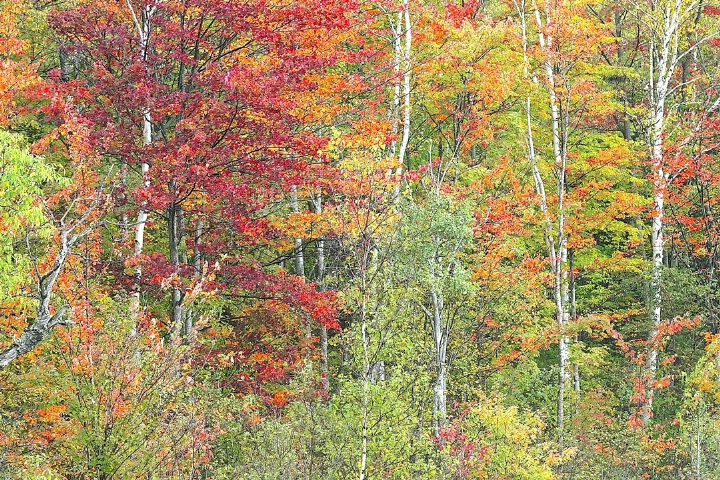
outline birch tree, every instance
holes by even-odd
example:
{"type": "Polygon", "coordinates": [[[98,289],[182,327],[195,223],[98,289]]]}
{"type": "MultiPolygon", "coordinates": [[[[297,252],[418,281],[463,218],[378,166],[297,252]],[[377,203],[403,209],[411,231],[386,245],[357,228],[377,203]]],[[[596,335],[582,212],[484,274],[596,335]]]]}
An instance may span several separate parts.
{"type": "Polygon", "coordinates": [[[463,320],[467,320],[467,312],[473,308],[475,286],[470,280],[470,273],[463,263],[463,257],[472,244],[472,218],[469,206],[465,203],[456,204],[450,197],[436,196],[423,205],[410,205],[406,208],[403,237],[408,239],[408,244],[402,248],[402,256],[413,262],[407,265],[407,275],[418,287],[420,291],[425,291],[426,298],[414,302],[424,315],[424,322],[428,327],[430,335],[429,352],[433,380],[433,427],[436,437],[440,436],[440,431],[445,425],[447,417],[447,400],[448,378],[454,355],[450,347],[453,334],[463,320]]]}
{"type": "MultiPolygon", "coordinates": [[[[645,127],[653,190],[653,204],[651,226],[651,240],[652,252],[650,281],[648,299],[651,327],[648,337],[648,348],[645,364],[647,381],[644,399],[641,406],[641,423],[648,423],[653,414],[654,383],[658,366],[658,330],[663,320],[662,278],[665,255],[665,244],[664,233],[666,191],[676,172],[684,167],[675,165],[675,171],[669,171],[666,158],[667,138],[669,133],[668,123],[680,106],[680,101],[674,101],[674,95],[678,90],[696,82],[697,78],[688,78],[684,74],[677,80],[678,71],[688,57],[694,55],[702,45],[717,34],[716,28],[704,32],[697,28],[702,9],[700,2],[679,0],[664,0],[647,4],[634,4],[640,24],[645,31],[648,51],[646,79],[647,85],[647,115],[645,127]]],[[[698,132],[702,124],[702,119],[716,110],[720,104],[720,96],[701,104],[699,115],[675,148],[679,153],[698,132]]]]}
{"type": "MultiPolygon", "coordinates": [[[[529,54],[529,29],[526,15],[531,14],[537,30],[538,42],[543,57],[541,73],[549,98],[553,167],[556,179],[554,192],[557,196],[557,204],[554,214],[549,210],[545,182],[540,170],[532,119],[532,98],[529,94],[524,100],[526,153],[529,161],[543,223],[542,228],[547,250],[547,255],[553,277],[553,294],[555,306],[555,316],[558,327],[558,371],[557,422],[559,444],[563,442],[565,384],[568,376],[566,371],[569,355],[569,339],[564,330],[570,316],[567,258],[567,240],[565,226],[565,211],[564,204],[566,183],[568,130],[568,120],[566,115],[561,116],[554,69],[550,54],[553,48],[553,37],[544,33],[546,24],[552,22],[552,13],[549,6],[545,6],[543,13],[535,0],[529,6],[523,0],[515,3],[521,23],[525,76],[530,78],[535,83],[539,83],[538,74],[530,71],[529,54]]],[[[568,108],[562,110],[567,113],[568,108]]]]}
{"type": "MultiPolygon", "coordinates": [[[[156,7],[149,4],[143,4],[139,16],[130,0],[125,1],[137,32],[138,48],[137,54],[143,63],[147,62],[150,45],[150,38],[152,26],[152,19],[156,11],[156,7]]],[[[148,210],[147,201],[139,206],[135,227],[133,253],[136,258],[143,253],[145,238],[145,229],[148,218],[148,210]]],[[[145,148],[152,143],[152,120],[150,107],[146,105],[141,111],[142,123],[142,144],[145,148]]],[[[132,296],[133,310],[139,313],[140,309],[140,285],[136,282],[133,289],[132,296]]],[[[140,172],[142,182],[145,187],[149,186],[149,164],[143,159],[140,172]]],[[[142,268],[136,265],[134,273],[137,281],[142,274],[142,268]]]]}
{"type": "Polygon", "coordinates": [[[3,232],[0,236],[0,249],[11,258],[16,257],[15,261],[0,260],[0,278],[7,293],[0,293],[0,301],[11,292],[20,296],[23,285],[27,286],[35,303],[36,316],[11,343],[0,350],[0,369],[4,368],[19,357],[33,350],[45,340],[57,326],[73,323],[66,316],[67,308],[59,305],[55,297],[56,283],[78,243],[104,222],[98,217],[106,197],[103,191],[104,182],[93,191],[92,197],[84,197],[81,189],[70,194],[72,199],[64,211],[57,213],[42,197],[41,185],[54,177],[54,172],[42,159],[29,154],[23,147],[19,137],[0,131],[0,223],[3,227],[3,232]],[[51,251],[49,260],[38,250],[38,243],[44,247],[54,234],[58,243],[51,251]],[[18,235],[22,240],[25,252],[14,252],[13,244],[18,244],[18,235]],[[49,267],[43,270],[41,263],[49,263],[49,267]]]}
{"type": "Polygon", "coordinates": [[[410,18],[410,9],[408,0],[404,0],[397,13],[396,19],[390,21],[394,57],[393,66],[395,81],[393,89],[393,98],[390,112],[391,120],[391,133],[395,138],[390,145],[390,157],[394,164],[394,172],[392,168],[388,171],[388,178],[394,177],[395,185],[393,189],[393,197],[397,199],[401,187],[400,183],[403,171],[410,136],[411,104],[410,92],[411,84],[411,68],[412,26],[410,18]]]}
{"type": "MultiPolygon", "coordinates": [[[[572,212],[579,207],[568,205],[570,193],[569,162],[572,147],[578,148],[583,141],[576,132],[594,118],[593,106],[598,104],[600,95],[592,79],[592,63],[599,57],[598,48],[609,40],[604,27],[589,17],[587,4],[556,3],[520,0],[513,3],[519,17],[523,59],[522,73],[530,90],[523,100],[525,152],[530,167],[539,209],[541,228],[551,273],[555,320],[558,331],[558,377],[557,418],[558,440],[563,443],[565,425],[565,389],[571,373],[569,366],[570,346],[569,321],[577,315],[575,307],[576,301],[572,286],[569,246],[571,232],[578,230],[572,212]],[[532,93],[539,85],[546,95],[543,106],[532,93]],[[548,118],[547,130],[549,137],[540,129],[542,118],[548,118]],[[549,158],[549,174],[543,158],[546,154],[549,158]],[[569,17],[578,24],[569,24],[569,17]]],[[[575,389],[579,389],[579,374],[577,364],[573,370],[575,389]]]]}

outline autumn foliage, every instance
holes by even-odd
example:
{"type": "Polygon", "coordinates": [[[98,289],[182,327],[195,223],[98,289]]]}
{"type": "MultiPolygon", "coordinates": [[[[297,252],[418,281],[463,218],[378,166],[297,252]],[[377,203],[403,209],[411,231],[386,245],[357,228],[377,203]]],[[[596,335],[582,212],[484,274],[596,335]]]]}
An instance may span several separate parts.
{"type": "Polygon", "coordinates": [[[0,1],[0,476],[31,479],[440,478],[466,479],[716,478],[719,464],[720,347],[717,267],[720,260],[717,55],[720,6],[682,0],[647,4],[552,1],[140,0],[0,1]]]}

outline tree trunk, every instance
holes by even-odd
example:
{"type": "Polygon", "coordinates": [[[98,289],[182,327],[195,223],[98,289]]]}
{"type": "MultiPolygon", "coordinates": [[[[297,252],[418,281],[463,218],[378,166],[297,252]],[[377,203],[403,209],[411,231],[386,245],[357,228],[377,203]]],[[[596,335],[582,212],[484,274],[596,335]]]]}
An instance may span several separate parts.
{"type": "MultiPolygon", "coordinates": [[[[133,255],[137,257],[142,254],[144,246],[144,238],[145,226],[148,219],[147,204],[143,203],[139,208],[135,227],[134,246],[133,255]]],[[[132,301],[133,309],[137,315],[140,310],[140,281],[142,274],[142,268],[137,265],[134,269],[135,282],[133,286],[132,301]]],[[[143,116],[144,130],[143,141],[144,145],[148,145],[151,140],[151,123],[147,119],[149,115],[144,113],[143,116]]],[[[142,162],[141,169],[142,180],[145,187],[149,186],[148,172],[149,170],[149,164],[142,162]]]]}
{"type": "Polygon", "coordinates": [[[67,308],[61,308],[51,313],[51,297],[57,280],[74,245],[91,231],[93,227],[88,228],[82,232],[71,235],[71,231],[77,228],[82,222],[88,218],[92,211],[96,208],[98,201],[94,204],[75,225],[67,228],[63,224],[60,234],[60,247],[54,258],[53,265],[47,273],[39,277],[36,286],[36,297],[38,301],[37,311],[37,317],[33,323],[27,326],[19,338],[15,339],[11,345],[0,351],[0,370],[3,369],[20,356],[31,351],[47,338],[55,326],[72,324],[63,318],[67,308]]]}
{"type": "Polygon", "coordinates": [[[68,51],[67,46],[61,41],[58,45],[58,54],[60,70],[61,76],[60,77],[62,82],[67,82],[71,79],[70,70],[68,63],[68,51]]]}
{"type": "Polygon", "coordinates": [[[433,420],[435,436],[439,439],[440,431],[444,426],[447,416],[446,396],[447,370],[444,365],[438,368],[434,390],[434,415],[433,420]]]}
{"type": "MultiPolygon", "coordinates": [[[[321,325],[320,340],[321,357],[320,362],[321,380],[323,388],[326,392],[329,392],[329,376],[328,353],[328,333],[326,325],[321,325]]],[[[325,271],[326,267],[325,258],[325,241],[323,236],[317,239],[316,267],[317,281],[320,291],[324,292],[326,288],[325,283],[325,271]]],[[[311,201],[313,208],[315,214],[322,214],[322,194],[319,193],[311,196],[311,201]]]]}
{"type": "MultiPolygon", "coordinates": [[[[411,66],[412,27],[410,19],[408,0],[404,0],[402,8],[398,13],[396,25],[391,26],[393,33],[393,46],[395,54],[394,71],[396,76],[393,99],[393,107],[391,111],[392,123],[392,134],[396,136],[399,132],[401,95],[402,97],[402,135],[391,143],[391,156],[396,162],[394,173],[395,186],[393,188],[393,199],[399,198],[401,180],[410,133],[411,107],[410,89],[411,85],[411,66]]],[[[394,175],[391,168],[388,172],[389,180],[394,175]]]]}
{"type": "MultiPolygon", "coordinates": [[[[569,339],[565,331],[566,325],[570,316],[567,259],[567,241],[565,225],[565,199],[566,187],[568,118],[561,114],[556,88],[555,76],[550,57],[553,47],[553,38],[545,33],[547,24],[552,22],[550,13],[546,7],[544,23],[537,4],[533,1],[534,15],[538,33],[539,47],[546,56],[543,66],[549,99],[554,165],[557,180],[556,189],[558,200],[557,210],[553,218],[548,208],[544,182],[538,168],[531,123],[530,96],[526,100],[527,144],[536,191],[540,200],[540,208],[544,218],[545,239],[548,249],[548,255],[554,280],[553,285],[556,321],[558,326],[558,382],[557,415],[558,442],[562,445],[564,438],[564,406],[565,384],[568,377],[567,366],[569,355],[569,339]]],[[[522,19],[523,47],[527,75],[529,71],[527,29],[525,22],[525,4],[516,4],[522,19]]]]}
{"type": "Polygon", "coordinates": [[[435,350],[436,377],[434,391],[433,414],[433,423],[435,436],[439,438],[440,430],[444,426],[447,416],[446,383],[447,385],[447,345],[449,331],[448,333],[443,322],[443,302],[441,298],[433,288],[430,292],[430,298],[432,309],[432,318],[433,338],[435,350]]]}
{"type": "Polygon", "coordinates": [[[31,351],[47,338],[54,327],[67,324],[64,318],[67,309],[62,308],[54,314],[44,313],[36,319],[34,323],[25,329],[19,338],[15,339],[11,345],[0,352],[0,371],[20,356],[31,351]]]}
{"type": "Polygon", "coordinates": [[[648,336],[649,346],[646,363],[646,367],[649,384],[646,388],[646,398],[641,417],[643,423],[647,423],[652,415],[652,407],[654,391],[651,383],[655,381],[658,359],[658,349],[655,341],[662,318],[662,296],[661,292],[664,249],[663,234],[664,199],[664,176],[662,166],[662,139],[658,137],[656,145],[653,149],[653,161],[654,193],[653,204],[654,208],[652,222],[652,266],[650,290],[650,314],[652,322],[652,327],[648,336]]]}
{"type": "MultiPolygon", "coordinates": [[[[571,321],[576,322],[578,318],[576,298],[576,277],[574,267],[575,267],[574,260],[574,249],[568,249],[568,258],[570,278],[570,317],[571,321]]],[[[576,361],[573,365],[574,367],[572,372],[574,389],[576,394],[576,412],[578,403],[579,403],[581,387],[580,380],[580,365],[576,361]]],[[[577,342],[578,339],[576,334],[575,341],[577,342]]]]}
{"type": "MultiPolygon", "coordinates": [[[[304,253],[303,250],[303,239],[297,236],[294,241],[295,242],[294,265],[296,275],[297,275],[305,279],[304,253]]],[[[299,206],[297,192],[297,186],[293,185],[291,188],[291,204],[292,212],[296,214],[299,213],[299,206]]]]}
{"type": "Polygon", "coordinates": [[[648,337],[648,349],[645,368],[647,380],[645,400],[641,407],[641,420],[646,425],[652,416],[652,408],[654,393],[653,384],[655,380],[658,362],[658,347],[656,343],[658,330],[662,319],[662,275],[664,251],[663,231],[665,190],[667,179],[664,169],[665,106],[669,90],[669,83],[677,65],[677,43],[679,23],[680,7],[678,3],[668,3],[665,13],[666,18],[659,39],[653,38],[650,43],[650,67],[649,71],[650,111],[649,147],[653,181],[653,212],[651,236],[652,246],[652,260],[649,299],[649,311],[652,324],[648,337]]]}
{"type": "MultiPolygon", "coordinates": [[[[393,194],[396,199],[399,195],[400,185],[410,133],[410,122],[411,108],[410,97],[411,75],[411,49],[412,39],[408,0],[403,1],[402,17],[404,17],[405,43],[403,54],[403,124],[402,139],[400,145],[395,173],[396,183],[393,194]]],[[[400,25],[400,17],[398,20],[400,25]]]]}
{"type": "MultiPolygon", "coordinates": [[[[150,22],[156,10],[156,6],[145,5],[142,10],[141,18],[138,18],[130,0],[125,1],[129,9],[138,34],[139,52],[140,57],[145,60],[149,49],[150,31],[150,22]]],[[[134,256],[136,257],[142,254],[144,246],[144,236],[145,226],[148,219],[147,204],[143,203],[139,208],[135,229],[134,248],[134,256]]],[[[144,148],[152,143],[152,119],[149,107],[143,107],[142,112],[142,139],[144,148]]],[[[137,266],[134,270],[135,281],[133,287],[131,306],[136,316],[140,311],[140,280],[142,273],[141,267],[137,266]]],[[[148,172],[150,165],[146,162],[141,162],[141,174],[143,186],[149,186],[148,172]]]]}
{"type": "Polygon", "coordinates": [[[169,260],[173,268],[173,283],[171,295],[171,305],[172,327],[173,331],[184,331],[184,325],[185,321],[184,308],[182,304],[183,297],[183,293],[181,289],[180,268],[180,255],[179,250],[181,238],[180,229],[180,222],[182,207],[178,204],[174,202],[167,208],[169,260]]]}
{"type": "Polygon", "coordinates": [[[368,302],[369,304],[367,279],[368,273],[367,269],[369,265],[368,258],[369,253],[368,248],[364,246],[362,254],[361,269],[361,328],[363,359],[362,382],[362,406],[363,410],[362,419],[361,446],[361,455],[359,471],[359,480],[367,480],[368,431],[369,411],[370,365],[370,347],[367,329],[368,313],[368,302]]]}
{"type": "MultiPolygon", "coordinates": [[[[194,238],[193,259],[194,274],[197,279],[203,275],[202,267],[202,255],[200,249],[202,243],[203,227],[203,220],[199,217],[196,223],[194,238]]],[[[191,335],[194,324],[194,316],[195,312],[189,309],[185,314],[182,334],[185,338],[191,335]]]]}

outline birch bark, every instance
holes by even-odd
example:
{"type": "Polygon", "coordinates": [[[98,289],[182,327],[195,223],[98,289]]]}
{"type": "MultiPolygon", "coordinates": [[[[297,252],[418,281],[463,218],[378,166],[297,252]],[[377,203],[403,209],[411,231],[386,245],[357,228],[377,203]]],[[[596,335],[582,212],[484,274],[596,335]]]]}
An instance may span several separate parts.
{"type": "Polygon", "coordinates": [[[31,351],[45,339],[56,326],[68,324],[64,316],[67,309],[61,308],[52,314],[50,301],[55,283],[62,270],[74,244],[82,237],[75,235],[70,236],[68,230],[62,230],[59,250],[55,257],[52,267],[48,273],[38,279],[37,286],[37,296],[38,300],[37,317],[34,322],[25,329],[19,338],[15,339],[11,345],[0,351],[0,370],[6,367],[19,356],[31,351]]]}
{"type": "MultiPolygon", "coordinates": [[[[203,275],[202,259],[202,254],[200,248],[202,244],[202,239],[204,226],[202,218],[198,218],[195,228],[194,237],[193,260],[194,274],[197,279],[203,275]]],[[[195,312],[189,309],[185,314],[182,334],[185,338],[191,335],[194,325],[194,318],[195,312]]]]}
{"type": "Polygon", "coordinates": [[[174,202],[167,208],[168,226],[169,259],[173,269],[174,279],[171,294],[171,315],[173,330],[182,332],[186,331],[185,322],[185,309],[182,304],[183,296],[180,285],[180,255],[181,229],[182,208],[178,203],[174,202]]]}
{"type": "MultiPolygon", "coordinates": [[[[37,277],[35,297],[39,303],[36,310],[37,316],[34,322],[26,327],[20,336],[9,345],[0,351],[0,371],[20,356],[31,351],[47,338],[55,327],[62,325],[71,325],[72,323],[65,318],[66,308],[59,308],[52,312],[51,300],[56,282],[61,273],[74,246],[91,232],[102,225],[104,221],[90,222],[91,216],[98,210],[103,194],[104,181],[97,190],[95,199],[90,207],[81,215],[79,219],[70,225],[66,225],[64,220],[67,215],[67,211],[58,221],[60,230],[59,247],[58,251],[55,255],[52,266],[46,273],[37,277]]],[[[28,245],[30,240],[26,238],[28,245]]]]}
{"type": "Polygon", "coordinates": [[[654,396],[653,382],[655,381],[658,362],[658,348],[655,341],[662,318],[662,275],[664,251],[664,243],[663,232],[665,191],[668,177],[665,171],[663,154],[666,123],[666,106],[671,78],[677,66],[680,16],[682,6],[680,0],[673,0],[664,5],[662,22],[653,29],[649,44],[650,60],[648,80],[649,98],[649,117],[648,140],[653,183],[653,211],[651,231],[652,254],[651,275],[649,298],[649,311],[652,325],[648,338],[649,346],[645,365],[648,382],[644,403],[641,407],[641,421],[646,424],[652,416],[652,408],[654,396]]]}
{"type": "MultiPolygon", "coordinates": [[[[700,1],[667,0],[663,2],[652,2],[648,10],[645,4],[636,4],[641,24],[647,31],[648,38],[649,62],[647,74],[648,100],[647,141],[653,187],[653,206],[651,230],[652,259],[648,301],[648,311],[652,326],[648,334],[648,346],[645,364],[646,386],[645,397],[641,407],[641,420],[646,425],[652,417],[659,352],[658,335],[663,313],[662,283],[663,263],[666,256],[664,235],[666,190],[672,179],[666,167],[665,156],[668,119],[678,105],[671,103],[673,92],[681,93],[680,104],[685,93],[677,89],[696,81],[687,77],[687,68],[681,72],[679,85],[672,85],[676,72],[690,56],[696,54],[699,47],[720,33],[717,28],[703,31],[697,30],[702,10],[700,1]],[[689,46],[681,48],[687,34],[690,38],[689,46]]],[[[720,97],[716,97],[714,101],[699,109],[700,117],[685,138],[675,147],[680,153],[702,128],[702,120],[720,108],[720,97]]]]}
{"type": "MultiPolygon", "coordinates": [[[[156,11],[156,6],[144,5],[139,19],[130,1],[126,0],[126,4],[130,12],[138,34],[139,49],[138,53],[143,62],[146,62],[149,47],[151,27],[151,21],[156,11]]],[[[136,257],[142,254],[144,246],[144,239],[145,227],[148,219],[147,204],[143,203],[139,208],[135,226],[134,245],[133,253],[136,257]]],[[[142,143],[145,148],[152,143],[152,121],[150,107],[146,105],[142,110],[142,143]]],[[[132,310],[138,315],[140,311],[140,290],[139,281],[142,274],[141,266],[137,266],[134,270],[135,282],[133,286],[133,291],[131,304],[132,310]]],[[[143,160],[141,164],[141,172],[142,182],[145,187],[149,186],[149,164],[143,160]]]]}
{"type": "MultiPolygon", "coordinates": [[[[570,298],[568,280],[568,253],[567,248],[565,200],[566,187],[568,119],[560,113],[560,101],[556,89],[555,75],[550,56],[553,46],[553,37],[545,34],[545,26],[552,21],[550,9],[546,7],[544,13],[544,21],[537,3],[533,0],[532,7],[537,30],[539,47],[545,58],[542,64],[545,84],[549,97],[549,103],[552,139],[552,147],[555,174],[557,179],[555,189],[558,204],[553,216],[549,210],[545,182],[541,174],[535,144],[532,123],[532,97],[527,96],[524,103],[526,127],[526,150],[532,173],[534,185],[543,219],[543,233],[547,249],[548,258],[553,276],[553,293],[555,304],[555,314],[558,327],[558,377],[557,420],[558,440],[561,445],[564,439],[565,384],[569,376],[567,370],[569,355],[569,338],[565,332],[566,326],[570,318],[570,298]]],[[[514,2],[520,18],[522,34],[525,75],[530,78],[528,50],[528,28],[526,20],[527,6],[524,0],[514,2]]],[[[532,79],[537,84],[537,78],[533,74],[532,79]]]]}
{"type": "Polygon", "coordinates": [[[432,309],[432,318],[433,338],[435,350],[436,376],[434,391],[433,416],[433,423],[435,436],[439,438],[440,430],[445,424],[447,416],[447,396],[446,392],[447,384],[447,351],[449,332],[443,317],[443,299],[437,292],[434,288],[430,290],[430,298],[432,309]]]}
{"type": "Polygon", "coordinates": [[[408,0],[404,0],[401,9],[398,13],[396,23],[390,25],[393,32],[393,47],[395,55],[394,68],[396,79],[393,98],[393,105],[391,111],[393,136],[399,135],[390,145],[391,157],[395,163],[394,173],[392,168],[387,172],[388,180],[394,176],[393,198],[397,199],[399,195],[407,148],[410,134],[411,106],[411,65],[412,27],[410,17],[408,0]],[[400,121],[401,101],[402,99],[402,132],[400,136],[400,121]]]}

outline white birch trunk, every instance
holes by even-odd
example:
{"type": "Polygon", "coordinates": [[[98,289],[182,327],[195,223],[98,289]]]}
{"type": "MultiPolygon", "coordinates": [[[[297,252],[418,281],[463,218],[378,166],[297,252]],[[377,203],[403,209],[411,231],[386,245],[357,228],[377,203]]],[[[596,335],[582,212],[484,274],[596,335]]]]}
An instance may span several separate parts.
{"type": "MultiPolygon", "coordinates": [[[[576,279],[574,269],[574,250],[569,250],[568,255],[568,265],[570,276],[570,319],[574,322],[578,320],[576,297],[576,279]]],[[[576,414],[579,403],[581,389],[580,372],[580,366],[578,362],[574,363],[572,372],[574,389],[576,394],[576,414]]],[[[578,340],[577,335],[574,340],[578,340]]]]}
{"type": "Polygon", "coordinates": [[[432,317],[433,339],[435,349],[436,379],[434,389],[433,418],[433,423],[435,436],[439,438],[440,430],[445,424],[447,416],[447,402],[446,397],[447,375],[447,358],[448,332],[445,325],[443,317],[443,301],[435,289],[430,289],[430,298],[432,310],[432,317]]]}
{"type": "MultiPolygon", "coordinates": [[[[139,49],[139,54],[143,61],[147,58],[150,36],[150,22],[156,10],[155,6],[145,5],[139,19],[130,1],[126,0],[126,4],[129,9],[138,33],[139,49]]],[[[147,206],[144,202],[139,209],[135,226],[134,247],[134,257],[142,254],[144,246],[144,238],[145,226],[148,219],[147,206]]],[[[146,106],[142,110],[142,142],[144,148],[152,143],[152,121],[150,109],[146,106]]],[[[139,281],[142,274],[141,267],[137,266],[134,270],[135,282],[132,295],[131,306],[136,315],[140,312],[140,290],[139,281]]],[[[142,182],[145,187],[149,186],[149,164],[144,161],[141,165],[142,182]]]]}
{"type": "MultiPolygon", "coordinates": [[[[565,123],[561,121],[553,67],[549,59],[545,59],[544,66],[549,100],[552,135],[552,147],[557,178],[556,192],[558,197],[558,203],[556,217],[556,228],[554,242],[557,248],[554,266],[554,285],[556,308],[556,315],[559,333],[558,384],[557,412],[558,434],[558,441],[562,445],[564,437],[564,396],[569,354],[569,338],[565,332],[565,326],[569,320],[569,301],[567,259],[567,241],[565,229],[565,208],[564,203],[567,160],[565,145],[567,144],[567,130],[565,123]]],[[[536,4],[534,9],[540,48],[546,56],[551,52],[553,39],[543,33],[544,27],[539,9],[536,4]]],[[[545,22],[549,24],[552,20],[548,8],[546,6],[545,22]]]]}
{"type": "Polygon", "coordinates": [[[387,173],[388,180],[393,180],[397,182],[393,189],[393,198],[398,199],[400,190],[400,185],[410,133],[411,107],[411,67],[412,26],[410,19],[408,0],[404,0],[402,7],[397,16],[397,23],[391,26],[393,33],[394,66],[395,82],[392,107],[391,111],[392,135],[396,136],[400,134],[400,125],[401,96],[402,98],[402,134],[390,144],[390,158],[396,163],[393,176],[393,170],[389,169],[387,173]]]}
{"type": "MultiPolygon", "coordinates": [[[[170,264],[173,266],[173,273],[177,278],[180,274],[180,255],[179,248],[181,239],[180,222],[182,207],[175,202],[167,209],[168,221],[168,233],[169,255],[170,264]]],[[[171,293],[171,304],[172,330],[177,331],[184,332],[185,328],[185,310],[182,304],[183,294],[179,286],[173,286],[171,293]]],[[[179,278],[175,280],[179,282],[179,278]]]]}
{"type": "MultiPolygon", "coordinates": [[[[401,39],[402,26],[402,12],[398,12],[397,24],[391,20],[390,24],[393,35],[392,43],[394,55],[393,68],[394,77],[393,98],[391,108],[389,114],[391,126],[391,135],[396,138],[390,143],[390,157],[394,160],[398,152],[399,140],[398,136],[400,119],[401,73],[403,55],[403,51],[401,39]]],[[[386,176],[389,181],[392,175],[392,169],[388,169],[386,176]]]]}
{"type": "MultiPolygon", "coordinates": [[[[47,338],[55,327],[62,325],[69,325],[73,323],[65,319],[66,308],[61,308],[52,313],[51,298],[53,294],[55,284],[75,244],[104,222],[99,222],[88,225],[83,231],[78,231],[88,220],[99,206],[101,200],[103,197],[102,186],[96,190],[96,197],[91,205],[76,222],[69,226],[64,223],[64,219],[68,212],[59,220],[60,226],[60,245],[49,271],[42,275],[38,273],[35,296],[38,302],[36,311],[37,316],[34,322],[26,327],[20,336],[14,340],[10,345],[0,350],[0,371],[20,356],[31,351],[47,338]]],[[[30,240],[26,237],[26,241],[29,245],[30,240]]]]}
{"type": "MultiPolygon", "coordinates": [[[[545,184],[539,169],[533,134],[530,95],[525,99],[526,127],[526,147],[541,212],[543,216],[545,242],[548,250],[548,257],[553,275],[553,293],[555,304],[555,314],[558,327],[558,381],[557,416],[558,442],[562,445],[564,438],[565,383],[568,378],[567,366],[569,357],[569,338],[565,332],[566,325],[569,320],[569,292],[567,260],[567,242],[565,224],[565,179],[567,167],[566,147],[567,143],[567,120],[561,118],[553,68],[550,60],[545,60],[542,66],[544,71],[546,86],[548,92],[552,135],[552,149],[557,180],[556,189],[558,200],[557,211],[554,219],[549,210],[545,184]]],[[[533,1],[534,18],[537,27],[540,50],[547,56],[552,49],[553,38],[544,34],[545,25],[551,22],[550,12],[546,9],[544,23],[537,4],[533,1]]],[[[529,77],[528,38],[525,0],[514,3],[520,17],[523,41],[523,52],[526,77],[529,77]]]]}
{"type": "Polygon", "coordinates": [[[396,183],[393,193],[394,198],[398,198],[400,190],[402,176],[410,133],[411,107],[410,89],[411,87],[411,56],[412,34],[408,1],[404,0],[402,13],[404,20],[405,35],[404,36],[405,43],[403,51],[403,124],[402,137],[398,153],[397,164],[395,172],[395,179],[396,183]]]}
{"type": "Polygon", "coordinates": [[[654,120],[656,126],[660,126],[660,130],[653,133],[652,155],[653,183],[654,190],[652,228],[651,238],[652,244],[652,263],[650,293],[650,314],[652,322],[652,326],[648,337],[649,345],[646,362],[647,376],[650,384],[646,386],[646,400],[642,410],[641,419],[643,423],[647,423],[652,415],[652,407],[654,392],[652,385],[656,377],[658,358],[658,350],[655,340],[662,317],[662,296],[661,292],[664,249],[663,229],[665,180],[663,171],[662,144],[662,127],[663,117],[660,113],[654,120]]]}
{"type": "Polygon", "coordinates": [[[50,301],[53,291],[54,285],[62,270],[74,244],[79,239],[77,235],[70,237],[67,230],[62,230],[59,249],[54,259],[53,266],[49,272],[40,278],[37,284],[37,297],[38,301],[37,314],[35,321],[24,330],[20,337],[14,340],[11,345],[0,351],[0,371],[21,355],[30,352],[45,339],[56,326],[68,324],[64,318],[66,309],[62,308],[52,314],[50,301]]]}
{"type": "MultiPolygon", "coordinates": [[[[133,253],[136,257],[142,254],[144,246],[144,236],[145,228],[148,218],[147,206],[144,202],[139,209],[136,222],[134,240],[134,248],[133,253]]],[[[140,288],[139,283],[142,272],[141,266],[136,266],[134,270],[135,282],[132,295],[132,308],[138,314],[140,310],[140,288]]],[[[149,119],[149,113],[146,109],[143,114],[143,146],[151,144],[151,123],[149,119]]],[[[149,173],[149,164],[143,162],[141,165],[142,182],[145,187],[149,187],[148,171],[149,173]]]]}
{"type": "Polygon", "coordinates": [[[648,381],[644,403],[641,407],[641,420],[646,425],[652,416],[652,409],[654,394],[653,384],[655,380],[658,362],[658,347],[656,343],[656,337],[662,318],[662,275],[664,251],[663,225],[664,221],[664,204],[667,176],[664,170],[663,143],[666,122],[665,111],[671,78],[677,66],[678,57],[679,23],[681,8],[681,0],[677,0],[666,3],[662,23],[656,33],[660,38],[651,38],[650,47],[649,86],[650,95],[649,142],[653,184],[653,213],[651,234],[652,248],[652,260],[649,299],[649,311],[652,323],[648,338],[649,344],[646,361],[646,374],[648,381]]]}
{"type": "MultiPolygon", "coordinates": [[[[651,233],[652,251],[651,274],[648,308],[652,324],[648,337],[648,347],[645,367],[647,380],[645,400],[641,408],[641,419],[646,425],[652,416],[652,408],[659,353],[656,336],[662,319],[662,278],[663,260],[665,256],[664,241],[664,212],[665,192],[670,178],[664,164],[664,138],[666,134],[668,105],[672,91],[679,86],[671,87],[671,81],[681,61],[690,54],[695,55],[699,47],[719,33],[717,27],[702,32],[703,36],[694,38],[690,45],[681,52],[678,47],[686,34],[685,27],[690,23],[690,28],[698,27],[700,2],[692,1],[684,5],[682,0],[668,0],[664,3],[653,4],[651,9],[644,13],[643,23],[649,30],[649,57],[648,86],[649,94],[648,143],[653,182],[653,211],[651,233]]],[[[678,150],[682,150],[701,128],[701,119],[695,126],[685,140],[680,143],[678,150]]],[[[706,118],[720,106],[720,96],[701,113],[706,118]]],[[[681,81],[687,80],[684,76],[681,81]]]]}

